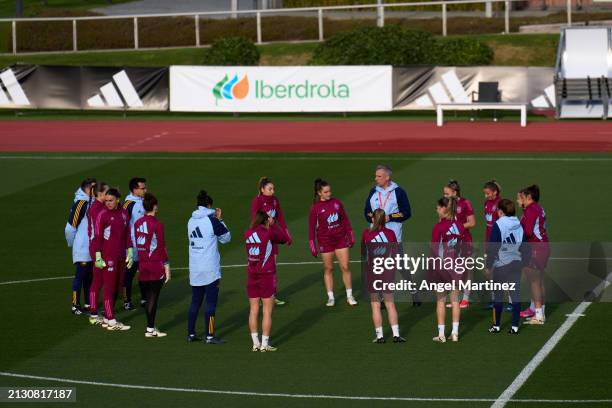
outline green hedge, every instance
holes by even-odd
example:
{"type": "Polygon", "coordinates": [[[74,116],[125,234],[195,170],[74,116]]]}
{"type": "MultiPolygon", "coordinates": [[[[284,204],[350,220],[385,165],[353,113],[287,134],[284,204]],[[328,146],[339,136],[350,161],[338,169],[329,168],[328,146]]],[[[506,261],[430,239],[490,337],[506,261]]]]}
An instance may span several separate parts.
{"type": "Polygon", "coordinates": [[[410,30],[394,25],[382,28],[372,27],[361,28],[348,32],[338,34],[330,38],[316,48],[311,61],[312,65],[419,65],[489,65],[493,59],[493,50],[485,44],[473,39],[455,39],[439,41],[432,34],[422,31],[410,30]]]}
{"type": "Polygon", "coordinates": [[[231,37],[217,40],[210,49],[205,49],[203,65],[208,65],[231,66],[235,65],[250,66],[258,65],[260,57],[259,51],[252,41],[241,37],[231,37]]]}

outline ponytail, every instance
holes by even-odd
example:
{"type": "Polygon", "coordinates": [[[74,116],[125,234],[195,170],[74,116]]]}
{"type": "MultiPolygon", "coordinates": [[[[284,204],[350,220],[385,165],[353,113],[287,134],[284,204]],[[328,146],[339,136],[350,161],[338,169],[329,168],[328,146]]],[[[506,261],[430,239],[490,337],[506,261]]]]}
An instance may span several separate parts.
{"type": "Polygon", "coordinates": [[[319,199],[319,194],[318,194],[322,189],[323,188],[329,186],[329,183],[321,178],[317,178],[314,182],[314,195],[313,202],[316,203],[319,199]]]}
{"type": "Polygon", "coordinates": [[[264,211],[260,210],[256,212],[252,222],[251,225],[252,228],[260,225],[264,225],[267,221],[269,217],[269,215],[264,211]]]}
{"type": "Polygon", "coordinates": [[[208,194],[205,190],[200,190],[200,191],[197,196],[197,206],[207,207],[211,207],[213,204],[213,199],[208,194]]]}
{"type": "Polygon", "coordinates": [[[447,219],[453,220],[455,218],[457,211],[457,199],[454,197],[441,197],[437,202],[438,206],[446,209],[447,219]]]}
{"type": "Polygon", "coordinates": [[[378,230],[382,228],[386,225],[386,214],[384,210],[379,208],[379,209],[374,210],[372,217],[372,225],[370,229],[370,231],[374,231],[378,230]]]}

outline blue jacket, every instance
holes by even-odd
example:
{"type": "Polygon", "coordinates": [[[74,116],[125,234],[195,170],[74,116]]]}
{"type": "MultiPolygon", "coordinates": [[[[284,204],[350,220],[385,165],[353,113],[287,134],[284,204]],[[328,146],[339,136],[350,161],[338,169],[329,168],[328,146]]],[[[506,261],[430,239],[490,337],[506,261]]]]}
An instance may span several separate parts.
{"type": "Polygon", "coordinates": [[[130,193],[127,195],[123,204],[123,208],[127,210],[130,216],[130,232],[134,250],[133,249],[133,253],[134,261],[138,261],[138,253],[136,243],[134,228],[134,224],[141,218],[145,215],[145,211],[143,205],[143,198],[135,196],[130,193]]]}
{"type": "Polygon", "coordinates": [[[215,210],[200,206],[192,213],[192,217],[189,219],[187,228],[189,244],[189,277],[191,286],[202,286],[207,285],[221,278],[220,256],[218,248],[218,243],[224,244],[230,242],[231,238],[231,234],[224,222],[215,218],[215,210]]]}
{"type": "Polygon", "coordinates": [[[391,182],[389,187],[385,189],[378,186],[372,188],[365,203],[364,214],[366,221],[371,223],[371,213],[377,209],[382,208],[391,220],[385,226],[394,232],[398,242],[402,242],[402,223],[411,217],[411,209],[408,197],[404,189],[398,186],[395,182],[391,182]]]}
{"type": "Polygon", "coordinates": [[[82,262],[92,262],[89,250],[88,223],[88,213],[90,202],[90,198],[80,187],[76,192],[65,229],[65,235],[68,246],[72,248],[72,257],[73,263],[82,262]]]}
{"type": "Polygon", "coordinates": [[[487,268],[497,268],[505,266],[515,261],[520,261],[523,265],[529,261],[530,255],[527,239],[519,220],[516,216],[503,216],[493,224],[486,248],[487,257],[486,262],[487,268]]]}

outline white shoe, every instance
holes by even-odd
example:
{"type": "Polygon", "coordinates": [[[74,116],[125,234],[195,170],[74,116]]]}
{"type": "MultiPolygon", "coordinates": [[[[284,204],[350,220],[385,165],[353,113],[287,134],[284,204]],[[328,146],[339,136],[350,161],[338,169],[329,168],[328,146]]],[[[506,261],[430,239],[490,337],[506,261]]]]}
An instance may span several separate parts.
{"type": "Polygon", "coordinates": [[[108,328],[109,324],[108,319],[103,318],[102,322],[101,324],[102,328],[108,328]]]}
{"type": "Polygon", "coordinates": [[[348,296],[346,302],[351,306],[356,306],[358,303],[353,296],[348,296]]]}
{"type": "Polygon", "coordinates": [[[435,338],[434,336],[432,340],[435,342],[441,343],[445,343],[446,341],[446,337],[444,336],[436,336],[435,338]]]}
{"type": "Polygon", "coordinates": [[[450,338],[452,342],[457,342],[459,341],[459,337],[458,334],[454,333],[451,333],[451,334],[450,338]]]}
{"type": "Polygon", "coordinates": [[[132,327],[119,322],[114,323],[116,324],[108,324],[107,330],[112,331],[125,331],[130,329],[132,327]]]}
{"type": "Polygon", "coordinates": [[[542,325],[546,322],[545,321],[543,318],[541,319],[534,317],[532,317],[532,318],[524,323],[524,324],[531,325],[542,325]]]}
{"type": "Polygon", "coordinates": [[[259,351],[261,346],[259,345],[253,345],[252,348],[252,352],[257,352],[259,351]]]}
{"type": "Polygon", "coordinates": [[[327,307],[333,307],[335,304],[335,299],[333,298],[329,298],[326,304],[327,307]]]}
{"type": "Polygon", "coordinates": [[[94,317],[95,316],[90,316],[89,318],[89,322],[91,325],[98,326],[102,325],[103,321],[103,317],[102,316],[98,316],[94,317]]]}
{"type": "Polygon", "coordinates": [[[260,352],[273,352],[277,351],[277,348],[273,346],[269,345],[265,346],[261,346],[259,349],[260,352]]]}
{"type": "Polygon", "coordinates": [[[163,337],[167,336],[167,333],[161,332],[156,328],[153,328],[155,329],[151,332],[147,331],[145,333],[145,337],[163,337]]]}

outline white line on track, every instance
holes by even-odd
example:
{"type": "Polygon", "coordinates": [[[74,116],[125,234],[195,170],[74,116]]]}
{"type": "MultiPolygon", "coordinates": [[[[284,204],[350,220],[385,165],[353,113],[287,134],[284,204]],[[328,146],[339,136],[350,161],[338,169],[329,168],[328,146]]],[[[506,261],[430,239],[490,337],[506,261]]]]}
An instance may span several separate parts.
{"type": "MultiPolygon", "coordinates": [[[[502,393],[492,405],[491,408],[503,408],[508,402],[513,401],[512,398],[516,393],[525,383],[537,368],[544,360],[561,340],[579,318],[592,303],[592,302],[583,301],[575,308],[573,312],[569,314],[564,322],[554,333],[544,345],[529,362],[518,375],[514,380],[502,393]]],[[[595,297],[597,296],[611,284],[612,276],[612,271],[593,291],[595,297]]]]}
{"type": "MultiPolygon", "coordinates": [[[[318,399],[351,400],[390,401],[435,402],[457,402],[461,403],[472,402],[491,402],[496,400],[487,398],[461,398],[395,397],[359,396],[332,395],[326,394],[304,394],[274,393],[239,391],[187,388],[166,387],[111,383],[51,377],[39,376],[6,372],[0,372],[0,376],[73,384],[78,384],[107,387],[129,389],[191,393],[245,396],[290,398],[301,399],[318,399]]],[[[525,403],[561,403],[565,404],[588,403],[607,403],[612,402],[612,399],[588,400],[569,400],[557,399],[553,400],[541,399],[514,399],[510,402],[525,403]]]]}
{"type": "Polygon", "coordinates": [[[607,162],[612,161],[612,156],[604,157],[518,157],[506,156],[476,157],[466,156],[444,157],[428,157],[412,156],[408,155],[399,157],[373,156],[341,157],[320,156],[316,154],[309,156],[254,156],[250,157],[234,156],[147,156],[137,155],[127,156],[123,155],[97,156],[88,156],[86,153],[81,156],[47,156],[43,155],[39,156],[25,155],[16,156],[8,155],[0,156],[0,160],[116,160],[120,159],[133,160],[215,160],[222,161],[229,160],[252,161],[293,161],[297,160],[306,161],[362,161],[366,160],[421,161],[548,161],[571,162],[607,162]]]}
{"type": "MultiPolygon", "coordinates": [[[[73,275],[65,275],[67,276],[62,276],[42,278],[19,280],[0,282],[0,286],[7,285],[38,282],[55,280],[70,279],[74,277],[73,275]]],[[[321,261],[304,261],[300,262],[278,262],[276,266],[285,266],[308,265],[314,265],[321,264],[321,261]]],[[[556,260],[612,260],[612,258],[599,258],[577,257],[552,257],[549,259],[556,260]]],[[[234,264],[230,265],[222,265],[221,268],[235,268],[246,267],[248,264],[234,264]]],[[[187,270],[189,267],[173,267],[172,270],[187,270]]],[[[353,260],[349,263],[357,263],[362,262],[359,260],[353,260]]],[[[333,262],[337,264],[337,261],[333,262]]]]}

